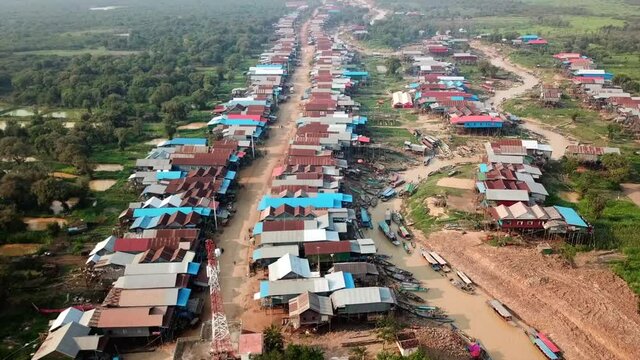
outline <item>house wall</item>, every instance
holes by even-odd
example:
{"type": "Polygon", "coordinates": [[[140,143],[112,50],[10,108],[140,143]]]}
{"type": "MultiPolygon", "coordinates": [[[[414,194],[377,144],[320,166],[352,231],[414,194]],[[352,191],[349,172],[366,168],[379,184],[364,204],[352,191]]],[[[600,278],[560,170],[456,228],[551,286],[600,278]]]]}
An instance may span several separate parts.
{"type": "Polygon", "coordinates": [[[386,303],[367,303],[369,304],[364,304],[348,305],[343,308],[335,309],[336,313],[341,314],[361,314],[382,312],[386,312],[390,310],[392,304],[386,303]]]}
{"type": "Polygon", "coordinates": [[[546,221],[544,220],[502,220],[501,224],[501,228],[506,229],[542,229],[546,221]]]}

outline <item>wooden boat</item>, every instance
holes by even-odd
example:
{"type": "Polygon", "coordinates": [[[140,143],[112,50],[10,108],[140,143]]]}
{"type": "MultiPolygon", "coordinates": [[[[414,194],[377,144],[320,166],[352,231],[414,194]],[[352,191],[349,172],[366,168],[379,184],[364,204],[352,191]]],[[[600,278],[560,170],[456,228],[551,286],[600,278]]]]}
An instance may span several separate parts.
{"type": "Polygon", "coordinates": [[[456,279],[449,279],[450,283],[457,288],[461,290],[470,294],[475,294],[475,291],[473,287],[467,285],[461,281],[456,279]]]}
{"type": "MultiPolygon", "coordinates": [[[[406,228],[407,227],[401,226],[400,225],[397,232],[400,237],[404,239],[410,239],[412,236],[406,228]]],[[[415,245],[414,246],[415,248],[415,245]]]]}
{"type": "Polygon", "coordinates": [[[412,283],[408,282],[402,282],[404,283],[400,284],[400,289],[402,290],[409,291],[424,292],[428,291],[428,288],[423,287],[419,284],[412,283]]]}
{"type": "Polygon", "coordinates": [[[489,306],[491,306],[497,314],[501,316],[504,320],[508,321],[512,321],[513,316],[512,315],[504,306],[502,303],[495,299],[492,299],[487,302],[489,306]]]}
{"type": "Polygon", "coordinates": [[[363,207],[361,207],[361,222],[362,226],[367,228],[372,229],[373,227],[368,211],[363,207]]]}
{"type": "Polygon", "coordinates": [[[398,225],[402,225],[404,220],[401,214],[397,211],[393,211],[391,214],[391,220],[398,225]]]}
{"type": "Polygon", "coordinates": [[[417,295],[410,292],[406,290],[400,289],[398,289],[398,292],[401,297],[404,297],[412,301],[419,303],[424,303],[425,301],[424,299],[417,295]]]}
{"type": "Polygon", "coordinates": [[[384,219],[387,224],[390,225],[392,217],[392,214],[390,209],[386,209],[385,212],[384,219]]]}
{"type": "Polygon", "coordinates": [[[411,254],[412,250],[411,249],[407,244],[408,243],[404,242],[402,244],[404,250],[409,254],[411,254]]]}
{"type": "Polygon", "coordinates": [[[370,203],[370,204],[372,207],[376,207],[378,203],[378,198],[374,197],[372,197],[370,203]]]}
{"type": "Polygon", "coordinates": [[[489,354],[479,340],[471,337],[458,328],[452,323],[450,325],[452,329],[467,345],[467,349],[469,352],[472,359],[483,360],[493,360],[489,354]]]}
{"type": "Polygon", "coordinates": [[[433,270],[436,271],[440,271],[441,269],[441,267],[439,263],[432,257],[428,251],[422,250],[421,249],[421,254],[430,265],[433,270]]]}
{"type": "Polygon", "coordinates": [[[391,231],[388,224],[384,221],[380,221],[378,224],[380,229],[385,235],[392,244],[399,247],[400,243],[396,238],[396,234],[391,231]]]}
{"type": "Polygon", "coordinates": [[[451,269],[448,264],[440,255],[435,252],[431,251],[430,254],[433,258],[440,266],[443,272],[447,273],[451,271],[451,269]]]}
{"type": "Polygon", "coordinates": [[[457,271],[456,272],[457,276],[461,279],[464,284],[468,286],[473,286],[473,281],[463,272],[459,270],[457,271]]]}

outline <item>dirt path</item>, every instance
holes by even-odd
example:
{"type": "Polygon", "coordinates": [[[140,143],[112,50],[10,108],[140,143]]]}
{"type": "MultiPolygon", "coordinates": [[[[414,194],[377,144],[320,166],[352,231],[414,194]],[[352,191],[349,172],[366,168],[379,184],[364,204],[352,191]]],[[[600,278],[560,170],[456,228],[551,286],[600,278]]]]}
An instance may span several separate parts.
{"type": "MultiPolygon", "coordinates": [[[[249,229],[253,227],[258,220],[257,204],[270,187],[272,170],[283,162],[289,139],[295,134],[295,121],[300,114],[300,107],[301,101],[299,96],[294,96],[287,102],[280,105],[277,124],[284,127],[275,126],[271,128],[268,140],[261,148],[267,155],[254,161],[251,166],[242,170],[239,175],[239,183],[245,186],[240,193],[236,204],[237,210],[236,216],[225,229],[219,240],[219,245],[225,250],[220,260],[221,272],[221,285],[226,315],[229,321],[242,320],[245,329],[261,331],[262,327],[251,320],[252,313],[245,311],[248,306],[248,302],[254,302],[252,295],[257,289],[254,281],[247,280],[249,253],[250,249],[248,241],[249,229]]],[[[307,44],[307,31],[309,24],[308,20],[302,27],[300,44],[305,44],[302,48],[301,66],[296,69],[291,79],[292,86],[300,92],[311,86],[308,76],[311,67],[310,63],[313,55],[313,47],[307,44]]]]}
{"type": "MultiPolygon", "coordinates": [[[[489,101],[496,109],[501,109],[501,105],[505,101],[522,95],[538,86],[540,80],[529,70],[512,62],[501,54],[497,52],[495,48],[477,41],[471,41],[470,46],[484,55],[495,66],[499,67],[517,75],[522,79],[522,83],[505,90],[498,90],[489,101]]],[[[546,138],[553,149],[553,153],[552,158],[559,159],[564,155],[566,147],[575,143],[552,128],[544,125],[538,121],[533,119],[525,118],[522,126],[529,131],[539,134],[546,138]]]]}

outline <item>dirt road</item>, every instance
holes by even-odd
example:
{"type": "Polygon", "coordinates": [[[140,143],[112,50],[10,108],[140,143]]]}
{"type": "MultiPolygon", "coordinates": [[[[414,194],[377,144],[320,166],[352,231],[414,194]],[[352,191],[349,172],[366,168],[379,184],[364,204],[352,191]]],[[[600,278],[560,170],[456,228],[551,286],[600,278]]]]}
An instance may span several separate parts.
{"type": "MultiPolygon", "coordinates": [[[[495,94],[489,101],[495,108],[500,109],[503,102],[509,99],[516,98],[537,87],[541,81],[529,70],[511,62],[508,58],[497,52],[495,48],[477,41],[471,41],[470,46],[483,54],[494,65],[515,74],[522,79],[522,83],[505,90],[498,90],[495,94]]],[[[522,126],[529,131],[539,134],[546,138],[553,149],[553,153],[552,158],[559,159],[564,155],[566,147],[576,143],[565,136],[533,119],[525,118],[522,126]]]]}
{"type": "MultiPolygon", "coordinates": [[[[266,144],[260,147],[266,154],[252,163],[250,167],[243,169],[239,174],[239,183],[245,187],[239,192],[236,205],[237,209],[236,216],[224,230],[218,241],[220,247],[225,250],[220,259],[221,275],[221,286],[226,316],[229,321],[241,320],[246,324],[250,324],[252,320],[244,318],[245,314],[243,303],[248,294],[257,291],[256,287],[251,287],[247,278],[249,254],[249,229],[253,227],[258,220],[259,213],[257,209],[258,201],[269,191],[271,180],[271,175],[274,168],[283,162],[288,145],[288,140],[293,137],[296,128],[295,121],[300,114],[300,96],[294,94],[288,102],[281,104],[278,113],[277,126],[272,127],[266,144]]],[[[310,22],[306,22],[302,27],[300,41],[303,44],[301,66],[296,69],[291,79],[291,83],[297,94],[311,86],[309,78],[310,65],[314,47],[307,45],[307,30],[310,22]]]]}

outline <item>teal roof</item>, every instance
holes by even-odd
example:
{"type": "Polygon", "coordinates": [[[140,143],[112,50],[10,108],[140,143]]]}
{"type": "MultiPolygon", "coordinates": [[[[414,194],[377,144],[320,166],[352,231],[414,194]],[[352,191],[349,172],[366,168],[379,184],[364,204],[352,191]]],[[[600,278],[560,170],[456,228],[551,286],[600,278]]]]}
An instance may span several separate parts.
{"type": "Polygon", "coordinates": [[[160,147],[180,146],[184,145],[205,146],[206,146],[207,142],[207,138],[173,138],[175,139],[168,140],[161,144],[160,147]]]}
{"type": "Polygon", "coordinates": [[[580,227],[588,227],[588,225],[582,218],[575,210],[571,208],[558,206],[553,206],[560,214],[564,218],[565,222],[569,225],[580,227]]]}
{"type": "Polygon", "coordinates": [[[195,212],[203,216],[211,216],[211,208],[193,207],[178,207],[176,208],[142,208],[134,209],[133,216],[134,218],[143,217],[155,217],[160,216],[166,214],[171,215],[179,211],[186,214],[193,212],[195,212]]]}
{"type": "Polygon", "coordinates": [[[259,203],[258,208],[261,211],[268,207],[272,207],[276,208],[282,205],[287,205],[295,207],[299,206],[304,207],[311,206],[317,208],[341,208],[343,202],[352,202],[352,196],[350,195],[339,193],[318,193],[316,197],[298,198],[274,198],[269,195],[265,195],[259,203]]]}

